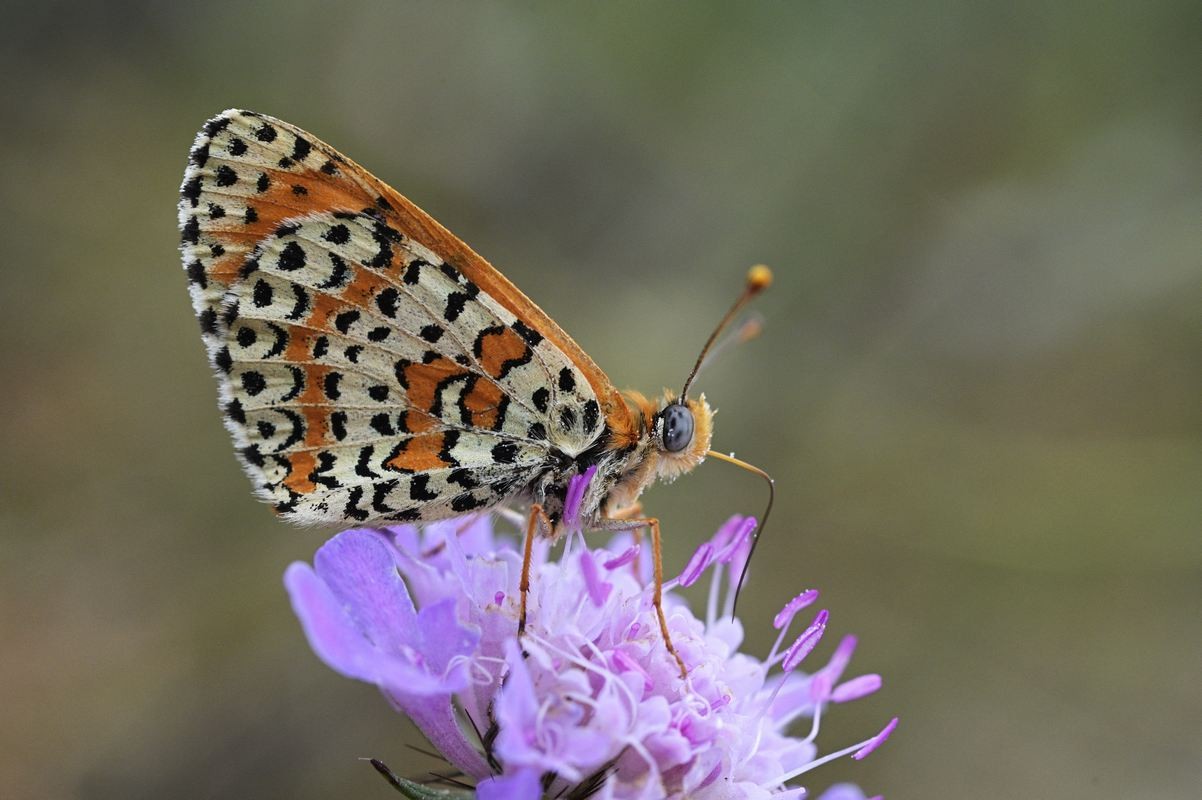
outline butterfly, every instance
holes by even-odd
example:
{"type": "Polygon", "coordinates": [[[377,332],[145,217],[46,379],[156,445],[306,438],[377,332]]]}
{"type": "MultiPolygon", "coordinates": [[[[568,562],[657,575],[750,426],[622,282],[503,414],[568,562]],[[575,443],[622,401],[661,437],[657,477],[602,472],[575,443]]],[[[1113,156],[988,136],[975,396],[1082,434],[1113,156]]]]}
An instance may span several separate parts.
{"type": "Polygon", "coordinates": [[[574,477],[589,474],[577,517],[585,527],[607,529],[643,526],[651,529],[656,578],[655,600],[666,644],[685,673],[663,618],[659,522],[639,515],[638,497],[656,480],[670,480],[693,469],[708,455],[749,466],[711,450],[712,411],[703,396],[689,397],[691,382],[719,332],[772,278],[766,267],[752,268],[742,295],[712,335],[680,395],[667,392],[657,401],[618,391],[598,366],[553,320],[485,260],[406,198],[333,148],[293,125],[252,111],[228,110],[205,123],[190,152],[178,205],[182,259],[203,340],[218,383],[223,418],[256,494],[285,519],[300,524],[382,524],[439,520],[516,503],[530,504],[518,631],[525,631],[530,543],[536,534],[555,536],[565,529],[565,502],[574,477]]]}

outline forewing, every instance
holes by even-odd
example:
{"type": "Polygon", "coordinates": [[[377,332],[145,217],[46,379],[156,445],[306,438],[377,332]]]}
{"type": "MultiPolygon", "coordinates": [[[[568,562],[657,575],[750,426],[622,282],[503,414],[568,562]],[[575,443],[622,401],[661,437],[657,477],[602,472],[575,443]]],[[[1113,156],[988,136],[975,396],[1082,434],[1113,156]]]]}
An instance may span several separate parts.
{"type": "Polygon", "coordinates": [[[535,478],[558,450],[571,456],[595,442],[604,427],[592,383],[566,353],[421,240],[427,232],[406,230],[376,180],[323,143],[277,120],[228,111],[205,126],[185,177],[180,211],[184,253],[193,299],[219,380],[227,424],[260,495],[300,522],[436,519],[495,504],[535,478]]]}

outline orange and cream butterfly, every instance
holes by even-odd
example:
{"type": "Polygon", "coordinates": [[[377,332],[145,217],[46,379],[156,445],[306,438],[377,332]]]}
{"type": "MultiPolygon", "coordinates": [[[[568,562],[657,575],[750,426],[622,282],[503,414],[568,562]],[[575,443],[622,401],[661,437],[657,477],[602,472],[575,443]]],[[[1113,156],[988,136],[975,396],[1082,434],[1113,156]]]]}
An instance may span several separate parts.
{"type": "Polygon", "coordinates": [[[529,512],[519,631],[525,628],[530,543],[535,535],[557,536],[565,527],[565,499],[573,476],[592,475],[579,502],[579,523],[588,528],[650,528],[657,582],[655,599],[667,647],[685,669],[670,641],[660,605],[662,574],[658,521],[639,517],[638,497],[649,484],[693,470],[708,454],[756,470],[710,449],[712,413],[703,396],[689,398],[688,388],[717,334],[744,304],[772,280],[766,267],[754,267],[742,295],[712,335],[679,397],[667,392],[658,402],[618,390],[572,339],[504,276],[414,204],[336,150],[288,123],[249,111],[229,110],[208,121],[196,138],[182,184],[179,211],[182,258],[202,335],[219,382],[223,416],[256,494],[289,521],[304,524],[433,521],[510,504],[528,504],[529,512]]]}

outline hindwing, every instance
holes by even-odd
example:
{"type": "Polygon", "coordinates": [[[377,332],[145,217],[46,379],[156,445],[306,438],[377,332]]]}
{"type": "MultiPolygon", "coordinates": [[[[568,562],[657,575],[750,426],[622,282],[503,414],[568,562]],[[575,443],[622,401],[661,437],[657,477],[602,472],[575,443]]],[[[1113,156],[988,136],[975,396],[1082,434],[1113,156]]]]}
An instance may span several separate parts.
{"type": "Polygon", "coordinates": [[[231,110],[207,123],[194,148],[181,192],[180,217],[183,256],[195,308],[218,380],[226,423],[259,495],[299,522],[438,519],[498,504],[527,486],[559,459],[577,455],[599,440],[608,420],[594,378],[552,339],[538,314],[529,314],[488,271],[448,247],[398,204],[416,208],[349,160],[306,133],[271,118],[231,110]]]}

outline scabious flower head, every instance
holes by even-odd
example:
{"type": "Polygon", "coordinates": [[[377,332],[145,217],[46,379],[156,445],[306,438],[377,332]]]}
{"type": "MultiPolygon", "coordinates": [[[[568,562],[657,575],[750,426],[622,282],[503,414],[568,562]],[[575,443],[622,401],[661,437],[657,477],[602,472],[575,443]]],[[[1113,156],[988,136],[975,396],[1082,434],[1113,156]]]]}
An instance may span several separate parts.
{"type": "MultiPolygon", "coordinates": [[[[686,680],[666,649],[652,604],[653,586],[645,577],[650,559],[628,535],[618,535],[605,548],[588,549],[579,534],[570,534],[562,557],[551,561],[546,541],[535,542],[526,634],[516,638],[522,554],[513,541],[496,537],[488,516],[428,525],[349,530],[335,536],[319,550],[312,565],[294,563],[284,576],[295,610],[315,652],[339,673],[377,685],[395,706],[418,724],[432,744],[475,785],[479,798],[697,798],[704,800],[805,796],[793,779],[820,764],[844,755],[864,756],[888,736],[896,720],[878,735],[843,750],[821,756],[815,741],[824,709],[874,692],[881,685],[879,675],[842,679],[856,642],[845,636],[826,665],[808,674],[798,668],[825,633],[830,614],[819,610],[791,640],[794,619],[818,599],[817,591],[803,592],[787,602],[773,622],[780,634],[766,659],[739,652],[743,625],[731,616],[732,590],[746,556],[755,520],[735,516],[696,551],[680,578],[667,582],[663,601],[672,639],[689,671],[686,680]],[[711,583],[703,620],[669,589],[698,581],[708,571],[711,583]],[[792,724],[804,718],[811,722],[802,735],[790,735],[792,724]]],[[[828,791],[826,798],[863,798],[858,789],[844,785],[828,791]]]]}

